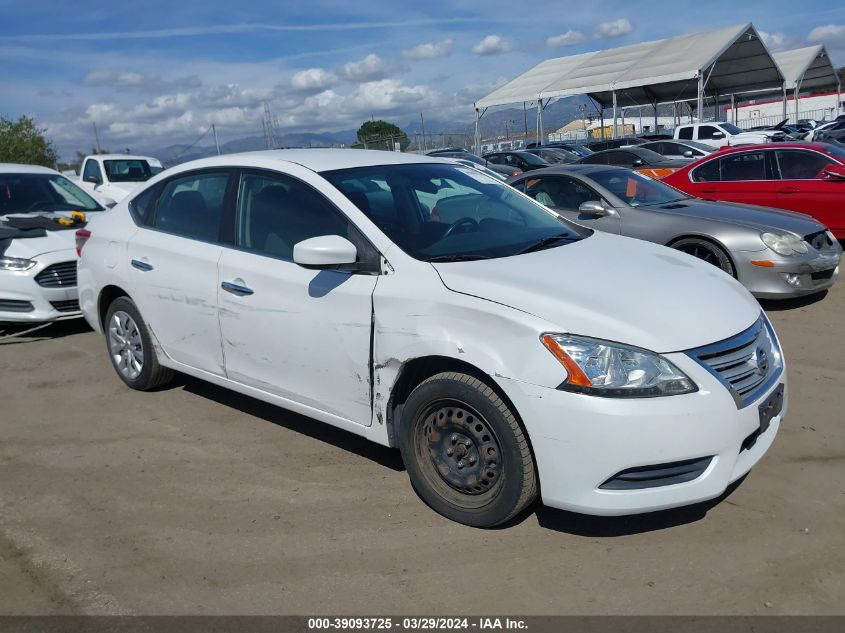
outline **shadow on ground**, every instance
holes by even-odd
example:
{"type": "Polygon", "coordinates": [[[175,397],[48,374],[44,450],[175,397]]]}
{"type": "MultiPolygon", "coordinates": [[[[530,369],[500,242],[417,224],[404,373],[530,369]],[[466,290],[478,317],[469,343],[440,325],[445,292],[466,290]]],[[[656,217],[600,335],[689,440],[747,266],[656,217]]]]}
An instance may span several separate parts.
{"type": "Polygon", "coordinates": [[[796,309],[806,307],[821,301],[827,296],[828,290],[823,291],[812,295],[781,300],[774,300],[760,299],[758,300],[761,306],[765,311],[770,312],[782,311],[796,309]]]}
{"type": "Polygon", "coordinates": [[[186,391],[290,430],[332,445],[336,447],[356,454],[396,471],[403,471],[404,467],[398,450],[385,447],[353,434],[316,420],[215,385],[180,374],[171,386],[180,386],[186,391]]]}
{"type": "Polygon", "coordinates": [[[46,323],[18,323],[0,322],[0,345],[9,345],[27,343],[51,339],[56,339],[93,331],[83,318],[76,318],[46,323]]]}

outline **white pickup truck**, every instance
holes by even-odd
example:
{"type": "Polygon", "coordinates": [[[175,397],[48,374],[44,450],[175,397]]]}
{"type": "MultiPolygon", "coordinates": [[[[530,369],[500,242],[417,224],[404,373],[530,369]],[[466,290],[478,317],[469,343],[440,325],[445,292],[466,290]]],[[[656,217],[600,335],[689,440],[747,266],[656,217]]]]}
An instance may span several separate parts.
{"type": "Polygon", "coordinates": [[[706,144],[717,149],[727,145],[733,146],[742,145],[759,144],[782,140],[785,136],[784,132],[775,130],[757,131],[745,131],[730,123],[724,122],[708,122],[706,123],[695,123],[677,126],[674,131],[674,138],[678,140],[691,140],[706,144]]]}
{"type": "Polygon", "coordinates": [[[159,160],[151,157],[136,155],[114,154],[89,155],[84,159],[81,170],[81,176],[77,183],[80,187],[106,205],[111,206],[120,201],[140,184],[163,170],[163,166],[159,160]]]}

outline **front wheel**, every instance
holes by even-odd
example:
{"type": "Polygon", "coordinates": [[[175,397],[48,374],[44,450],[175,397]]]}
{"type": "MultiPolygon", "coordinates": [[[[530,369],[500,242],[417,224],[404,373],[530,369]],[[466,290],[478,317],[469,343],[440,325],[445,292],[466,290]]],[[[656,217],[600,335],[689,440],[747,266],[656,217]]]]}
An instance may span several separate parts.
{"type": "Polygon", "coordinates": [[[681,239],[671,244],[671,248],[675,249],[693,256],[716,266],[729,275],[736,277],[735,269],[728,254],[720,247],[710,241],[699,238],[690,237],[681,239]]]}
{"type": "Polygon", "coordinates": [[[144,391],[159,387],[171,381],[174,375],[173,371],[160,365],[156,356],[147,327],[134,303],[127,297],[119,297],[112,302],[107,312],[105,323],[106,343],[112,365],[125,384],[134,389],[144,391]]]}
{"type": "Polygon", "coordinates": [[[537,494],[537,480],[534,463],[525,433],[512,411],[493,389],[473,376],[460,373],[446,372],[430,377],[413,390],[403,409],[399,435],[402,457],[413,486],[422,499],[437,512],[454,521],[475,527],[492,527],[512,518],[531,503],[537,494]]]}

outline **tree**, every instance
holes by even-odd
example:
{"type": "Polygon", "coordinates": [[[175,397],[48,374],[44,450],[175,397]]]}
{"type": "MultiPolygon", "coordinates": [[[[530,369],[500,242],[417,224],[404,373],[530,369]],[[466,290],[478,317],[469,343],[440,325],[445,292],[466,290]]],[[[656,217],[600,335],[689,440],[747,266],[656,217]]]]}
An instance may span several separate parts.
{"type": "Polygon", "coordinates": [[[381,120],[370,120],[363,123],[357,132],[357,137],[360,143],[369,148],[385,149],[390,150],[394,149],[393,142],[400,142],[400,150],[404,151],[411,142],[407,134],[394,124],[381,120]]]}
{"type": "Polygon", "coordinates": [[[57,154],[50,141],[45,138],[46,129],[36,127],[32,118],[22,115],[17,122],[0,115],[0,162],[34,164],[52,167],[57,163],[57,154]]]}

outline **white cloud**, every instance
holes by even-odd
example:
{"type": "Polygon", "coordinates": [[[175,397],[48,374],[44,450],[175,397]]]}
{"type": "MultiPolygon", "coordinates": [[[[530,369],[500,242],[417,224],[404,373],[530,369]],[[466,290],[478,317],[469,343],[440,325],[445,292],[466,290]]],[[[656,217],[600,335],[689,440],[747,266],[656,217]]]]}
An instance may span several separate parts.
{"type": "Polygon", "coordinates": [[[437,42],[423,43],[409,49],[403,50],[401,54],[402,57],[409,60],[417,60],[437,58],[449,55],[453,49],[454,40],[451,38],[437,42]]]}
{"type": "Polygon", "coordinates": [[[629,33],[633,30],[633,24],[626,18],[620,18],[618,20],[603,22],[596,26],[594,34],[595,38],[613,38],[622,36],[629,33]]]}
{"type": "Polygon", "coordinates": [[[114,88],[118,90],[130,90],[152,92],[178,88],[198,88],[201,82],[195,76],[179,78],[171,82],[163,80],[160,76],[155,74],[126,71],[119,71],[112,69],[94,69],[87,74],[84,81],[88,86],[101,86],[114,88]]]}
{"type": "Polygon", "coordinates": [[[483,56],[503,54],[509,52],[511,48],[510,44],[500,36],[496,35],[488,35],[473,46],[471,50],[474,54],[483,56]]]}
{"type": "Polygon", "coordinates": [[[808,37],[811,42],[820,43],[827,43],[834,44],[833,40],[840,38],[845,38],[845,25],[829,24],[813,28],[808,37]]]}
{"type": "Polygon", "coordinates": [[[784,34],[780,32],[770,33],[763,31],[759,31],[760,37],[768,49],[775,50],[783,48],[786,39],[784,34]]]}
{"type": "Polygon", "coordinates": [[[311,68],[295,73],[291,80],[291,86],[296,90],[302,92],[320,92],[336,84],[338,79],[336,75],[321,68],[311,68]]]}
{"type": "Polygon", "coordinates": [[[371,53],[359,61],[346,63],[342,69],[343,75],[348,79],[354,81],[371,81],[385,78],[391,74],[393,70],[390,64],[375,54],[371,53]]]}
{"type": "Polygon", "coordinates": [[[547,47],[558,47],[575,45],[584,41],[585,37],[580,31],[569,30],[565,33],[547,38],[546,43],[547,47]]]}

